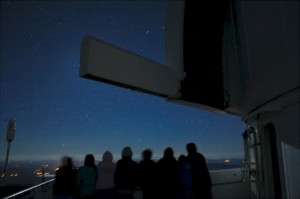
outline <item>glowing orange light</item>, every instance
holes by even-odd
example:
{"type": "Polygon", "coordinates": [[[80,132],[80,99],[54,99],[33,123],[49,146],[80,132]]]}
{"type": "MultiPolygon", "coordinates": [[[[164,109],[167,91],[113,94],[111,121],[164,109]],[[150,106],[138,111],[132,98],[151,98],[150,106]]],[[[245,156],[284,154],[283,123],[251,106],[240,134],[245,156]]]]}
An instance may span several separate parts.
{"type": "Polygon", "coordinates": [[[227,159],[223,161],[225,162],[223,163],[230,163],[232,161],[228,159],[227,159]]]}

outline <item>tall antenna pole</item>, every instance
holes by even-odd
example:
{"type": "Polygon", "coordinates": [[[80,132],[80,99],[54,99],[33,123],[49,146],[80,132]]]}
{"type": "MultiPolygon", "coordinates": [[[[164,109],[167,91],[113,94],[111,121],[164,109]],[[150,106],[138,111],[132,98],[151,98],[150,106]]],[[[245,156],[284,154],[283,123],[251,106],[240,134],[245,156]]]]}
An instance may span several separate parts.
{"type": "Polygon", "coordinates": [[[6,138],[7,142],[7,149],[5,165],[3,171],[2,175],[1,176],[1,186],[4,182],[4,180],[6,176],[6,171],[8,163],[9,157],[9,155],[11,143],[14,139],[15,135],[15,130],[16,132],[15,125],[15,121],[14,119],[10,119],[8,122],[7,134],[6,138]]]}

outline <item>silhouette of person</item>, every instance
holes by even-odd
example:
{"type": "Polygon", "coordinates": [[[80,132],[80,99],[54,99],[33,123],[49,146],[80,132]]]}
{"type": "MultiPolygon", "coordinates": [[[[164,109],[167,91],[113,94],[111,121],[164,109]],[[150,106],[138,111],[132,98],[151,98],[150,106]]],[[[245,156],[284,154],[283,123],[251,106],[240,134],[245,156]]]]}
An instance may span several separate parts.
{"type": "Polygon", "coordinates": [[[105,151],[104,155],[103,153],[102,161],[98,163],[98,168],[97,166],[98,172],[98,178],[96,187],[97,191],[97,197],[103,199],[115,199],[115,195],[114,180],[114,174],[116,169],[116,165],[113,161],[113,156],[111,152],[109,151],[105,151]]]}
{"type": "Polygon", "coordinates": [[[191,166],[187,159],[185,155],[180,155],[178,159],[179,164],[180,176],[180,183],[181,189],[180,199],[191,199],[193,198],[192,189],[192,181],[191,166]]]}
{"type": "Polygon", "coordinates": [[[115,186],[117,190],[117,198],[120,199],[133,199],[133,194],[137,186],[138,165],[135,161],[132,160],[132,157],[133,153],[130,147],[126,146],[122,151],[122,157],[121,159],[117,161],[115,174],[114,176],[114,180],[115,186]]]}
{"type": "Polygon", "coordinates": [[[188,151],[187,159],[189,162],[191,166],[192,182],[192,188],[194,196],[195,199],[205,198],[206,199],[210,199],[212,198],[211,189],[211,180],[209,172],[206,164],[206,160],[204,156],[201,153],[197,152],[197,148],[195,144],[196,143],[189,143],[186,145],[187,153],[188,151]]]}
{"type": "Polygon", "coordinates": [[[73,166],[72,158],[65,156],[61,159],[62,164],[56,172],[55,175],[55,181],[53,187],[53,195],[55,199],[74,199],[76,196],[76,170],[73,166]]]}
{"type": "Polygon", "coordinates": [[[142,153],[143,160],[139,163],[139,184],[141,189],[143,193],[143,199],[152,199],[156,198],[155,195],[155,189],[156,189],[154,185],[156,184],[156,165],[155,161],[151,159],[152,157],[152,151],[149,149],[145,149],[142,153]]]}
{"type": "Polygon", "coordinates": [[[93,155],[91,154],[87,154],[85,157],[84,166],[80,167],[78,170],[76,179],[76,183],[79,188],[79,192],[80,198],[85,199],[95,199],[96,197],[96,185],[98,176],[97,172],[97,168],[95,164],[95,160],[93,155]]]}
{"type": "Polygon", "coordinates": [[[169,199],[173,199],[177,197],[179,193],[179,170],[178,163],[174,156],[174,153],[172,148],[169,147],[164,150],[164,154],[162,158],[157,162],[157,166],[158,182],[157,181],[158,189],[158,193],[160,194],[159,198],[169,199]]]}

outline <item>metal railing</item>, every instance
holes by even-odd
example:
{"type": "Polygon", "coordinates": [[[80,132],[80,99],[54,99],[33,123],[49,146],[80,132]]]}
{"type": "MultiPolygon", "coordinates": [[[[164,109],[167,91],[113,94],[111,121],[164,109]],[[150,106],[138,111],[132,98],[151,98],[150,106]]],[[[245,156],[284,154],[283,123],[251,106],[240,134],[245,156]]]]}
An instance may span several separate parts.
{"type": "Polygon", "coordinates": [[[54,179],[52,179],[42,183],[26,189],[13,194],[5,197],[2,199],[18,199],[35,198],[43,199],[52,197],[52,191],[52,187],[54,183],[54,179]],[[50,192],[51,190],[51,193],[48,192],[50,192]]]}
{"type": "Polygon", "coordinates": [[[244,183],[245,181],[242,177],[242,168],[233,168],[229,169],[215,170],[208,171],[211,173],[209,174],[214,173],[223,172],[227,172],[231,171],[232,172],[232,176],[236,176],[235,179],[236,180],[232,180],[224,182],[212,182],[212,186],[219,186],[233,184],[244,183]]]}
{"type": "MultiPolygon", "coordinates": [[[[54,182],[54,178],[45,182],[26,189],[13,194],[5,197],[2,199],[26,199],[30,198],[47,199],[52,199],[52,190],[54,182]]],[[[241,168],[236,168],[232,169],[218,170],[210,171],[210,173],[226,172],[230,171],[233,172],[233,175],[237,175],[236,179],[228,181],[222,182],[218,182],[212,183],[212,186],[216,187],[217,186],[221,186],[233,184],[243,183],[245,182],[241,176],[241,168]]]]}

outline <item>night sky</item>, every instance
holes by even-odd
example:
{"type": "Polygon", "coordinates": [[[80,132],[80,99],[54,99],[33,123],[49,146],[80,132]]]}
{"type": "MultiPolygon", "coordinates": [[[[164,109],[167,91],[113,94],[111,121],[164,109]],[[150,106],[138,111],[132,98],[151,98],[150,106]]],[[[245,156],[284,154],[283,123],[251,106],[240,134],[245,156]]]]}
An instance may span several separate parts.
{"type": "Polygon", "coordinates": [[[243,146],[242,135],[245,125],[239,117],[227,114],[214,114],[200,109],[168,102],[162,98],[86,79],[79,77],[80,46],[83,36],[87,34],[161,63],[164,59],[164,41],[165,21],[167,4],[161,1],[20,1],[1,1],[1,54],[0,77],[0,149],[1,161],[5,156],[7,119],[12,118],[16,120],[16,135],[11,148],[10,160],[40,160],[57,159],[64,155],[69,155],[75,159],[83,159],[86,153],[95,154],[96,160],[100,160],[105,150],[109,150],[118,158],[123,147],[127,145],[131,146],[135,155],[138,159],[142,150],[150,147],[156,157],[160,157],[166,147],[172,147],[176,155],[185,154],[185,145],[189,142],[195,142],[200,150],[208,159],[223,158],[243,158],[243,146]]]}

